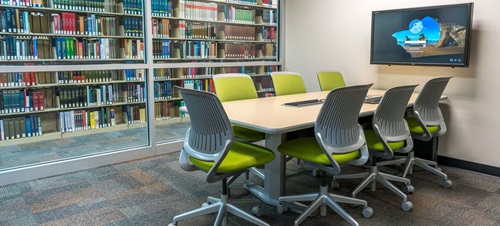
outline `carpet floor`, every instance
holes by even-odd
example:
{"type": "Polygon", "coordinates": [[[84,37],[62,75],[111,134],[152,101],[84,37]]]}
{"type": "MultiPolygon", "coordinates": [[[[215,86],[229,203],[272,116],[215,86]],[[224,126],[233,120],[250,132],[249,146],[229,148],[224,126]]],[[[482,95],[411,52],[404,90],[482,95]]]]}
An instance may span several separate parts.
{"type": "MultiPolygon", "coordinates": [[[[0,225],[164,225],[168,225],[174,216],[199,207],[210,195],[219,197],[220,183],[207,184],[204,180],[204,172],[187,172],[181,169],[178,163],[178,152],[169,154],[40,179],[0,187],[0,225]]],[[[450,189],[441,188],[441,179],[425,171],[417,169],[410,178],[416,191],[408,196],[413,205],[413,209],[405,213],[400,207],[403,200],[379,184],[376,191],[364,190],[357,197],[366,200],[375,213],[369,220],[361,216],[362,207],[353,208],[348,205],[340,205],[362,225],[470,225],[489,226],[500,225],[500,178],[450,167],[442,166],[443,170],[454,183],[450,189]]],[[[287,165],[287,177],[286,190],[287,194],[318,192],[320,179],[312,176],[310,167],[290,161],[287,165]]],[[[291,225],[300,214],[290,211],[279,214],[274,206],[262,205],[263,211],[261,219],[272,225],[291,225]]],[[[349,225],[338,215],[329,209],[325,217],[318,216],[308,217],[302,225],[349,225]]],[[[360,180],[341,180],[339,189],[329,189],[333,193],[347,195],[357,186],[360,180]]],[[[253,197],[241,186],[244,182],[241,177],[231,187],[231,198],[249,198],[253,197]]],[[[215,218],[213,214],[179,222],[178,225],[212,225],[215,218]]],[[[229,225],[252,225],[230,214],[228,218],[229,225]]],[[[364,170],[358,167],[346,166],[344,172],[358,172],[364,170]]],[[[261,179],[252,176],[251,180],[261,184],[261,179]]],[[[250,211],[251,206],[244,209],[250,211]]]]}

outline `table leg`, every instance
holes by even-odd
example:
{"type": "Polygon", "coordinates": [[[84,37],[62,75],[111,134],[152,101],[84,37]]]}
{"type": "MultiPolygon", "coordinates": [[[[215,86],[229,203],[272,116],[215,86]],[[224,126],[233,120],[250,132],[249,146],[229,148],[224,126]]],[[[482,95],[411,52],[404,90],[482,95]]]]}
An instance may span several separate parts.
{"type": "Polygon", "coordinates": [[[285,181],[284,178],[286,157],[277,151],[277,147],[281,144],[282,138],[282,134],[266,134],[265,146],[271,150],[276,154],[276,158],[272,161],[265,165],[265,173],[264,187],[251,183],[246,184],[245,188],[264,202],[270,205],[279,206],[278,198],[284,193],[284,185],[285,181]]]}

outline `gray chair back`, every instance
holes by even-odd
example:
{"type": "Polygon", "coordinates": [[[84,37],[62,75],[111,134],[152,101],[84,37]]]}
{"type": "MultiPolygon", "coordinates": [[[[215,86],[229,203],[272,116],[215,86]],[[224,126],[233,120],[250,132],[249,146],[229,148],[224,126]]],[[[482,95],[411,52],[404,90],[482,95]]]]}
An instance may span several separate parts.
{"type": "Polygon", "coordinates": [[[358,165],[364,164],[368,157],[368,151],[366,147],[366,142],[363,130],[358,123],[358,119],[360,111],[367,93],[372,84],[362,85],[337,88],[329,92],[317,117],[315,124],[315,129],[316,139],[332,164],[334,169],[333,173],[338,173],[340,168],[333,158],[331,154],[340,154],[352,152],[361,149],[361,157],[350,163],[358,165]]]}
{"type": "Polygon", "coordinates": [[[413,147],[413,143],[408,125],[404,118],[406,109],[408,107],[408,103],[414,90],[417,85],[409,85],[405,86],[394,87],[386,91],[375,111],[372,121],[372,125],[374,130],[377,135],[383,142],[386,151],[383,155],[382,152],[378,153],[379,156],[387,158],[393,158],[393,150],[388,146],[387,142],[397,142],[406,140],[406,145],[402,150],[398,150],[398,152],[409,152],[413,147]]]}
{"type": "Polygon", "coordinates": [[[191,126],[187,131],[185,136],[180,159],[181,167],[186,170],[194,170],[193,165],[189,163],[188,155],[200,160],[207,161],[213,161],[214,165],[207,174],[207,182],[214,182],[229,176],[227,175],[218,175],[216,171],[223,159],[227,154],[232,144],[234,137],[232,127],[219,99],[213,94],[208,92],[176,87],[178,88],[185,103],[185,105],[190,116],[191,126]]]}
{"type": "Polygon", "coordinates": [[[423,128],[425,133],[424,136],[428,137],[429,141],[433,136],[440,136],[444,134],[447,130],[442,113],[439,107],[439,102],[442,95],[449,81],[453,77],[442,77],[436,78],[430,80],[425,84],[415,102],[413,109],[413,113],[423,128]],[[425,127],[427,126],[439,126],[440,130],[432,135],[425,127]]]}

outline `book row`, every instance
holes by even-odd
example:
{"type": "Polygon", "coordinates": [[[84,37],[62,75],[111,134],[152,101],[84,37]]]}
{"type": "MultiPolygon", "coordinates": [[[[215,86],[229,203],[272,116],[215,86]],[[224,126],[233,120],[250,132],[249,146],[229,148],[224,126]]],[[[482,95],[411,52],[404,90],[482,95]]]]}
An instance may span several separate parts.
{"type": "MultiPolygon", "coordinates": [[[[35,91],[26,89],[14,90],[0,90],[0,114],[6,114],[26,112],[43,111],[49,108],[56,108],[63,109],[79,107],[86,107],[110,105],[117,103],[140,103],[145,102],[146,94],[144,84],[114,84],[91,86],[79,86],[63,87],[47,88],[35,91]]],[[[172,95],[172,84],[161,83],[154,85],[158,85],[158,94],[159,99],[170,99],[172,95]]]]}
{"type": "MultiPolygon", "coordinates": [[[[82,71],[37,72],[22,72],[0,73],[0,87],[23,87],[50,84],[72,84],[99,83],[131,81],[144,81],[143,69],[127,69],[125,70],[104,70],[82,71]]],[[[276,66],[240,66],[236,67],[211,67],[189,68],[160,68],[153,71],[154,80],[162,80],[174,78],[211,78],[213,75],[221,73],[242,73],[250,75],[263,74],[268,74],[276,70],[276,66]]]]}
{"type": "Polygon", "coordinates": [[[136,39],[92,38],[55,37],[50,40],[46,37],[35,37],[5,36],[0,41],[0,60],[26,60],[49,59],[138,59],[144,59],[144,44],[142,40],[136,39]]]}
{"type": "Polygon", "coordinates": [[[193,1],[179,0],[174,6],[178,11],[178,15],[173,15],[180,18],[193,19],[205,20],[209,20],[216,21],[218,12],[218,5],[215,3],[208,3],[193,1]]]}
{"type": "Polygon", "coordinates": [[[169,19],[159,19],[153,18],[152,21],[152,29],[153,37],[159,37],[166,38],[170,37],[170,23],[169,19]]]}
{"type": "Polygon", "coordinates": [[[37,80],[37,73],[33,72],[16,72],[12,73],[0,73],[0,87],[12,87],[29,86],[36,85],[38,84],[37,80]]]}
{"type": "MultiPolygon", "coordinates": [[[[168,119],[172,117],[175,117],[177,112],[175,105],[176,105],[176,102],[169,102],[163,101],[161,102],[156,102],[154,105],[155,115],[155,119],[158,120],[163,120],[168,119]]],[[[180,101],[178,102],[182,102],[184,101],[180,101]]]]}
{"type": "Polygon", "coordinates": [[[0,5],[20,6],[35,7],[42,7],[46,6],[46,0],[0,0],[0,5]]]}
{"type": "Polygon", "coordinates": [[[102,38],[97,39],[85,38],[79,39],[71,37],[57,37],[53,39],[55,43],[53,48],[57,59],[144,59],[144,44],[142,40],[136,39],[124,39],[102,38]]]}
{"type": "Polygon", "coordinates": [[[219,45],[223,45],[218,48],[224,51],[217,57],[226,58],[246,58],[244,59],[253,58],[272,58],[276,57],[276,51],[275,44],[255,45],[257,44],[236,44],[224,43],[219,45]]]}
{"type": "Polygon", "coordinates": [[[155,69],[153,72],[154,79],[159,80],[175,78],[211,78],[214,74],[233,73],[242,73],[250,75],[262,75],[266,74],[268,75],[272,72],[277,71],[277,66],[239,66],[237,67],[211,67],[189,68],[165,68],[155,69]]]}
{"type": "Polygon", "coordinates": [[[267,58],[271,59],[276,57],[276,51],[275,44],[237,44],[212,42],[200,41],[176,41],[172,43],[170,40],[155,40],[153,43],[153,55],[155,59],[166,59],[170,58],[191,59],[205,59],[228,58],[242,58],[246,59],[261,58],[267,58]]]}
{"type": "Polygon", "coordinates": [[[102,128],[114,126],[116,125],[115,114],[115,109],[108,107],[102,107],[97,110],[79,110],[65,111],[59,112],[59,126],[61,132],[70,132],[86,130],[102,128]]]}
{"type": "MultiPolygon", "coordinates": [[[[59,113],[60,118],[59,120],[60,132],[69,132],[102,128],[118,125],[120,120],[116,116],[121,114],[121,122],[128,124],[144,123],[147,121],[146,114],[146,110],[144,106],[134,105],[125,105],[120,109],[116,109],[112,107],[102,107],[96,110],[82,110],[64,111],[59,113]]],[[[176,116],[177,109],[176,105],[182,105],[183,101],[168,102],[164,101],[155,103],[154,108],[156,120],[161,120],[176,116]]]]}
{"type": "Polygon", "coordinates": [[[174,32],[170,31],[171,27],[170,21],[167,19],[153,19],[152,28],[153,36],[159,38],[182,38],[205,39],[235,40],[261,41],[276,41],[277,35],[277,31],[275,27],[264,27],[260,28],[229,25],[218,25],[207,23],[191,22],[179,21],[175,24],[171,25],[174,27],[174,32]]]}
{"type": "MultiPolygon", "coordinates": [[[[82,15],[69,12],[64,12],[60,14],[51,14],[51,26],[53,34],[81,35],[96,36],[115,36],[138,37],[142,37],[143,28],[142,27],[142,17],[123,17],[119,19],[112,17],[97,16],[93,14],[82,15]]],[[[47,21],[41,21],[41,23],[45,23],[47,21]]]]}
{"type": "Polygon", "coordinates": [[[171,81],[166,81],[164,82],[154,82],[154,96],[155,100],[165,100],[172,99],[173,97],[173,82],[171,81]]]}
{"type": "Polygon", "coordinates": [[[173,1],[171,0],[151,0],[151,6],[152,14],[153,16],[172,17],[173,15],[173,1]]]}
{"type": "Polygon", "coordinates": [[[22,72],[0,73],[0,87],[22,87],[49,84],[77,84],[101,82],[124,81],[143,81],[143,69],[127,69],[125,70],[107,70],[85,71],[70,71],[48,72],[22,72]]]}
{"type": "Polygon", "coordinates": [[[190,89],[201,90],[208,92],[216,93],[215,92],[215,87],[213,81],[213,79],[199,79],[195,80],[183,80],[179,85],[182,87],[190,89]]]}
{"type": "Polygon", "coordinates": [[[219,7],[222,13],[224,21],[230,22],[247,23],[252,24],[256,23],[255,19],[256,11],[254,10],[243,9],[239,9],[233,6],[227,5],[223,5],[219,7]]]}
{"type": "Polygon", "coordinates": [[[22,90],[0,90],[0,113],[2,114],[17,113],[22,112],[43,111],[45,107],[45,91],[29,91],[24,89],[22,90]]]}
{"type": "Polygon", "coordinates": [[[49,8],[58,9],[73,10],[95,12],[101,12],[120,13],[142,15],[143,9],[143,0],[0,0],[0,5],[15,6],[22,6],[38,8],[49,8]]]}
{"type": "Polygon", "coordinates": [[[143,1],[141,0],[70,0],[72,1],[64,0],[47,0],[53,8],[58,9],[78,10],[83,11],[106,12],[113,12],[129,14],[136,14],[141,15],[143,8],[142,9],[143,1]]]}
{"type": "Polygon", "coordinates": [[[33,33],[38,34],[54,34],[75,35],[98,36],[115,36],[142,37],[142,17],[123,17],[119,18],[100,16],[92,13],[88,14],[78,14],[73,12],[51,13],[49,18],[45,12],[30,12],[17,9],[5,8],[7,9],[0,9],[0,32],[8,33],[29,34],[33,33]]]}
{"type": "Polygon", "coordinates": [[[144,84],[108,84],[110,85],[88,86],[66,87],[58,87],[56,93],[59,98],[59,104],[61,109],[80,107],[110,105],[114,103],[125,103],[144,102],[146,96],[144,84]]]}
{"type": "Polygon", "coordinates": [[[128,123],[129,124],[142,123],[146,122],[146,109],[143,107],[136,105],[133,106],[129,105],[124,105],[123,108],[123,112],[122,117],[123,115],[123,121],[128,123]]]}
{"type": "Polygon", "coordinates": [[[112,70],[82,71],[69,71],[57,72],[57,83],[62,84],[69,84],[90,83],[101,82],[124,81],[143,81],[144,79],[142,76],[142,69],[127,69],[116,71],[112,70]]]}
{"type": "Polygon", "coordinates": [[[41,136],[42,134],[41,118],[36,114],[30,114],[29,117],[21,117],[4,119],[0,120],[0,136],[1,140],[10,140],[28,137],[41,136]]]}

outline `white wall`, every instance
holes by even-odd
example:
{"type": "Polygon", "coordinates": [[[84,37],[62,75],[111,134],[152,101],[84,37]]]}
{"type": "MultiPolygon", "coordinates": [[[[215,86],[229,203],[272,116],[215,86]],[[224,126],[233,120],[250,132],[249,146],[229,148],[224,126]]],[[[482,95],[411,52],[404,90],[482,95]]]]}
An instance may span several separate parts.
{"type": "Polygon", "coordinates": [[[434,0],[406,1],[382,0],[358,0],[354,1],[338,0],[286,0],[285,11],[285,70],[299,72],[304,78],[308,91],[318,91],[319,87],[315,72],[325,70],[333,70],[342,72],[347,84],[374,83],[374,88],[385,88],[406,84],[423,84],[431,78],[442,76],[454,76],[444,92],[450,99],[441,107],[447,121],[448,133],[440,139],[439,154],[454,158],[493,166],[500,167],[500,46],[497,41],[500,36],[500,13],[498,9],[498,0],[474,0],[474,6],[471,63],[469,68],[369,65],[370,49],[371,11],[404,8],[463,3],[472,1],[434,0]]]}

